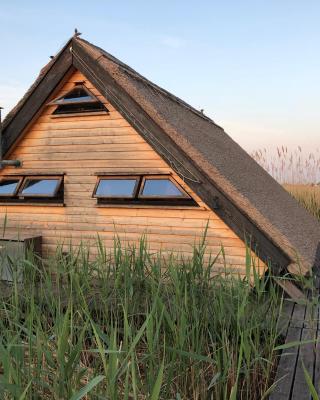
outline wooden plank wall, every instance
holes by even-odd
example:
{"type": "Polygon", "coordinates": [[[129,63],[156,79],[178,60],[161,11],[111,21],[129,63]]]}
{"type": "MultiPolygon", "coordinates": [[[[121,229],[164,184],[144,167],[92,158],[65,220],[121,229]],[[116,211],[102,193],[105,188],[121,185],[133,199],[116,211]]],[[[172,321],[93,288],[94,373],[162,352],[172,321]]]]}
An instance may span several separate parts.
{"type": "MultiPolygon", "coordinates": [[[[51,118],[54,106],[46,106],[39,118],[28,130],[10,155],[10,158],[22,160],[24,166],[18,170],[7,167],[0,175],[26,173],[65,173],[65,207],[20,205],[0,206],[1,224],[7,214],[7,231],[43,235],[44,253],[53,252],[58,242],[77,246],[82,241],[91,246],[94,255],[98,233],[107,247],[112,247],[115,232],[125,241],[135,242],[146,233],[150,249],[156,251],[161,249],[164,253],[182,252],[187,256],[192,254],[192,245],[200,239],[209,220],[209,226],[207,237],[208,251],[216,255],[224,245],[225,260],[231,270],[242,275],[245,271],[246,250],[243,242],[221,219],[202,202],[127,122],[80,72],[75,72],[67,81],[60,92],[54,94],[52,98],[62,95],[72,88],[75,82],[84,81],[86,86],[111,110],[109,115],[95,115],[51,118]],[[120,172],[141,173],[170,173],[199,204],[200,208],[175,208],[111,207],[97,207],[96,202],[92,197],[97,172],[116,173],[120,172]]],[[[259,272],[263,273],[265,269],[263,262],[253,255],[259,272]]],[[[223,258],[219,257],[216,268],[224,268],[223,258]]]]}

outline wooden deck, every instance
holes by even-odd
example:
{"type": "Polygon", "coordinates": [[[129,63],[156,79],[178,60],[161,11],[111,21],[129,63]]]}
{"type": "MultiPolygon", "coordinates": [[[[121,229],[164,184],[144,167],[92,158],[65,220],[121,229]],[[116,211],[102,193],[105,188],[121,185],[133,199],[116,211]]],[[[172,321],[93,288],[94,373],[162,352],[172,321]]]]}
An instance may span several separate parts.
{"type": "Polygon", "coordinates": [[[289,300],[285,300],[283,311],[283,332],[285,336],[285,343],[311,341],[313,342],[294,346],[283,350],[279,362],[275,378],[276,388],[270,396],[268,400],[311,400],[312,398],[305,376],[303,368],[303,363],[311,378],[319,396],[320,396],[320,343],[317,343],[320,339],[319,306],[314,306],[297,304],[289,300]]]}

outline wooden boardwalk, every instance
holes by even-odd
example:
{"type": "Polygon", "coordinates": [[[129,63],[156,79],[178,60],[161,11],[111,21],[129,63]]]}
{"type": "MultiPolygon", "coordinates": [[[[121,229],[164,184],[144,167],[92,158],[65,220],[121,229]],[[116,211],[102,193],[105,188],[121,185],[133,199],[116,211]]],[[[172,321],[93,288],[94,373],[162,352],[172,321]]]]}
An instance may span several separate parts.
{"type": "Polygon", "coordinates": [[[300,346],[294,346],[283,350],[279,362],[275,378],[276,388],[270,396],[268,400],[311,400],[312,398],[304,373],[303,366],[304,365],[311,378],[319,396],[320,396],[320,343],[317,343],[320,338],[319,306],[312,307],[305,305],[297,304],[289,300],[285,300],[283,310],[283,333],[285,337],[285,343],[295,342],[312,341],[312,343],[301,344],[300,346]]]}

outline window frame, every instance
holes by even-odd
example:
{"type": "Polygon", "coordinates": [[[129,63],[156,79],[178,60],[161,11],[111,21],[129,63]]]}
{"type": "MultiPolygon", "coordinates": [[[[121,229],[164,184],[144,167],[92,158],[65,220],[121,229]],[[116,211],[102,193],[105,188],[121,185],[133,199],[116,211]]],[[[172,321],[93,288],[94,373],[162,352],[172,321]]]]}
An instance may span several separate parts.
{"type": "Polygon", "coordinates": [[[4,181],[8,181],[17,180],[18,182],[16,187],[13,193],[11,194],[1,194],[0,192],[0,197],[3,198],[10,199],[16,196],[20,188],[22,182],[24,178],[20,176],[17,177],[13,176],[5,176],[1,178],[0,179],[0,183],[4,181]]]}
{"type": "Polygon", "coordinates": [[[147,176],[142,176],[141,186],[140,184],[139,192],[137,197],[140,199],[153,200],[182,200],[191,199],[190,195],[182,188],[180,184],[173,179],[170,175],[145,175],[147,176]],[[143,195],[143,192],[145,184],[147,180],[169,180],[182,194],[182,196],[162,196],[156,195],[152,196],[148,195],[143,195]]]}
{"type": "Polygon", "coordinates": [[[98,178],[93,191],[92,196],[94,198],[96,198],[102,200],[110,200],[114,199],[116,200],[118,199],[133,200],[136,198],[138,189],[140,185],[141,177],[142,176],[136,175],[108,175],[106,176],[98,176],[98,178]],[[132,196],[105,196],[97,195],[96,193],[101,180],[136,180],[136,181],[132,194],[132,196]]]}
{"type": "Polygon", "coordinates": [[[44,199],[42,198],[53,200],[51,199],[57,198],[57,200],[59,200],[57,194],[58,196],[59,191],[62,187],[64,176],[50,175],[28,175],[23,178],[23,181],[16,195],[19,199],[25,199],[23,198],[32,199],[37,199],[39,198],[44,199]],[[55,189],[54,193],[52,195],[44,194],[23,194],[22,192],[29,180],[57,180],[58,182],[55,189]]]}
{"type": "Polygon", "coordinates": [[[97,199],[97,207],[108,207],[154,207],[177,208],[181,207],[194,208],[199,207],[198,203],[192,198],[170,174],[160,174],[148,173],[142,174],[118,173],[111,174],[105,173],[94,173],[98,178],[93,192],[92,197],[97,199]],[[138,182],[135,188],[134,197],[99,197],[95,196],[98,185],[101,179],[108,179],[112,180],[125,179],[133,179],[131,178],[137,179],[138,182]],[[169,197],[155,196],[139,197],[139,196],[144,178],[169,179],[185,196],[174,196],[169,197]]]}
{"type": "Polygon", "coordinates": [[[64,199],[64,176],[67,175],[63,172],[57,172],[51,175],[46,173],[46,174],[40,172],[37,174],[30,174],[26,173],[16,174],[10,174],[0,177],[0,179],[7,180],[19,180],[19,184],[16,189],[15,194],[9,195],[4,195],[0,196],[0,205],[15,205],[46,206],[65,206],[64,199]],[[28,180],[28,178],[41,180],[42,179],[54,179],[60,181],[55,192],[54,196],[42,195],[19,195],[20,190],[24,187],[24,182],[28,180]]]}
{"type": "Polygon", "coordinates": [[[53,112],[52,111],[51,117],[55,118],[59,117],[76,116],[85,116],[90,115],[90,116],[99,114],[100,115],[108,115],[109,111],[106,107],[102,102],[77,102],[79,103],[67,104],[63,104],[57,105],[57,106],[53,112]],[[65,110],[57,112],[58,108],[60,107],[72,105],[81,106],[89,105],[90,104],[96,105],[95,104],[99,105],[99,108],[87,109],[88,110],[83,109],[79,110],[73,109],[69,111],[66,112],[65,110]]]}

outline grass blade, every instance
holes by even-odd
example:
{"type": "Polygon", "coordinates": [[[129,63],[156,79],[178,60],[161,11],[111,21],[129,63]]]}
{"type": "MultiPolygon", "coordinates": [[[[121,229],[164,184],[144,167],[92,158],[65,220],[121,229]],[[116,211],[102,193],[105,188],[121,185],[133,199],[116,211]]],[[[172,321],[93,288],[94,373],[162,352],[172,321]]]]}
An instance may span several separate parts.
{"type": "Polygon", "coordinates": [[[312,382],[312,379],[309,374],[306,368],[305,367],[304,363],[302,361],[302,365],[304,373],[305,378],[311,395],[313,400],[319,400],[319,396],[318,395],[315,387],[314,386],[312,382]]]}
{"type": "Polygon", "coordinates": [[[103,375],[99,375],[94,378],[86,385],[82,388],[69,399],[71,400],[80,400],[86,395],[96,386],[105,378],[103,375]]]}
{"type": "Polygon", "coordinates": [[[161,366],[155,383],[151,394],[151,400],[158,400],[159,398],[162,384],[164,368],[164,361],[163,359],[161,366]]]}

